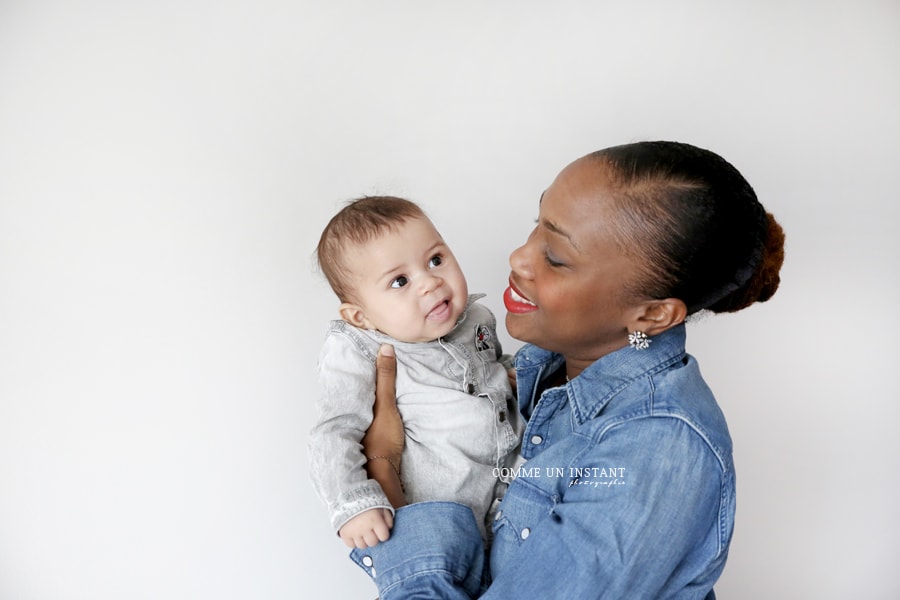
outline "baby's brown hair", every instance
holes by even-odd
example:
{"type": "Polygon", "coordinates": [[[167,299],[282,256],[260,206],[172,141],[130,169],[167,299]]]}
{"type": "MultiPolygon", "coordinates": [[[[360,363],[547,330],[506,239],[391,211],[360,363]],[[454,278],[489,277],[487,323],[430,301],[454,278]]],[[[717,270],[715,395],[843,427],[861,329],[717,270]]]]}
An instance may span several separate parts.
{"type": "Polygon", "coordinates": [[[345,250],[352,245],[360,245],[388,231],[392,231],[410,219],[427,218],[423,210],[414,202],[394,196],[367,196],[351,201],[332,218],[323,230],[316,250],[317,264],[341,302],[352,301],[352,286],[350,280],[350,267],[344,262],[345,250]]]}

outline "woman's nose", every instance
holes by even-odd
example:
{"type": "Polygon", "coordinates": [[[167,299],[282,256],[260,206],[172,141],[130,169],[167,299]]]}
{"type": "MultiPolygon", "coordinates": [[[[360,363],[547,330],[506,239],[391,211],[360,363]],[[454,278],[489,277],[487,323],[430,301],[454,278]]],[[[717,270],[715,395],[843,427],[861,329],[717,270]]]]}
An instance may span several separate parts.
{"type": "Polygon", "coordinates": [[[531,278],[533,274],[528,249],[528,243],[519,247],[510,254],[509,261],[510,266],[513,272],[519,276],[525,278],[531,278]]]}

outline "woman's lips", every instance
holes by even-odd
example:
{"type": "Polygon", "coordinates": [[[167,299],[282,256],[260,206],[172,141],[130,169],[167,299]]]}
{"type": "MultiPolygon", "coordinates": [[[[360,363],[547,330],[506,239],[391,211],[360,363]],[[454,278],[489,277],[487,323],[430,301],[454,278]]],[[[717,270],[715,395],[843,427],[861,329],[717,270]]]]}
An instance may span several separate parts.
{"type": "Polygon", "coordinates": [[[504,304],[506,308],[510,313],[519,314],[527,313],[537,310],[537,306],[518,292],[511,284],[505,291],[503,295],[504,304]]]}

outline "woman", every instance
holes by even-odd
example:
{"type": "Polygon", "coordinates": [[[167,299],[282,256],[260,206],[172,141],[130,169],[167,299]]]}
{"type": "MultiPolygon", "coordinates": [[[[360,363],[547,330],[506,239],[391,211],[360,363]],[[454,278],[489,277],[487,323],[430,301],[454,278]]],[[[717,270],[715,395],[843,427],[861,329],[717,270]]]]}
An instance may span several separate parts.
{"type": "MultiPolygon", "coordinates": [[[[702,311],[733,312],[770,298],[778,287],[784,239],[780,225],[762,208],[750,186],[735,168],[713,152],[674,142],[647,142],[609,148],[581,158],[566,167],[542,195],[537,224],[526,243],[511,254],[509,287],[504,295],[509,334],[527,343],[515,356],[519,409],[528,423],[520,450],[525,461],[497,510],[488,568],[471,512],[453,503],[414,504],[399,510],[390,541],[353,553],[353,558],[375,578],[383,600],[398,598],[715,598],[712,589],[724,566],[734,523],[735,480],[730,439],[725,421],[693,358],[685,352],[685,318],[702,311]]],[[[398,465],[403,433],[392,399],[390,364],[380,364],[376,420],[363,443],[367,458],[388,456],[398,465]]],[[[390,460],[369,460],[368,468],[398,508],[405,503],[390,460]]]]}

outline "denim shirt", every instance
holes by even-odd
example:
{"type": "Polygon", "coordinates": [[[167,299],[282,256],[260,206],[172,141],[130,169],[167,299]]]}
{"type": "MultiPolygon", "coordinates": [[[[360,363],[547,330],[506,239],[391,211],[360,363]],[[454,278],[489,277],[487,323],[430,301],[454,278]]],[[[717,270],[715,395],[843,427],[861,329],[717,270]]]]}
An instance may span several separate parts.
{"type": "Polygon", "coordinates": [[[502,496],[510,479],[508,467],[517,459],[523,425],[518,416],[496,330],[496,320],[490,310],[475,301],[484,295],[471,295],[465,311],[452,331],[438,340],[414,343],[400,342],[380,332],[356,328],[342,320],[332,322],[321,351],[318,366],[320,386],[319,419],[311,432],[309,446],[312,481],[321,499],[327,504],[331,523],[336,532],[354,515],[379,506],[393,510],[377,482],[367,478],[360,440],[371,422],[375,385],[375,358],[381,343],[393,344],[397,358],[397,401],[407,437],[402,459],[402,481],[408,502],[447,500],[466,504],[476,513],[482,534],[487,538],[492,505],[502,496]]]}
{"type": "Polygon", "coordinates": [[[525,459],[496,514],[489,566],[479,551],[476,529],[465,507],[444,503],[413,505],[398,510],[391,539],[372,548],[352,551],[351,557],[376,580],[382,600],[422,597],[447,599],[590,598],[654,598],[692,599],[715,598],[712,589],[724,566],[734,524],[735,484],[731,442],[725,420],[693,357],[684,353],[685,327],[681,325],[653,338],[649,350],[639,351],[626,347],[599,359],[572,381],[539,394],[540,383],[564,363],[561,356],[527,345],[516,356],[520,410],[528,420],[521,451],[525,459]]]}

